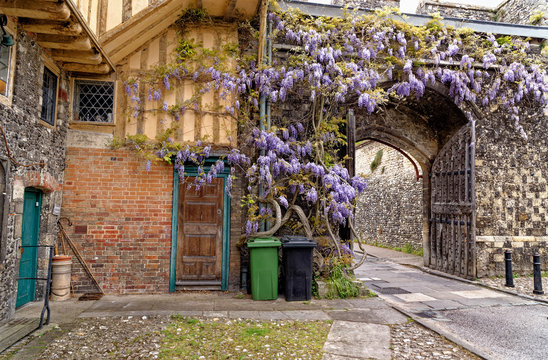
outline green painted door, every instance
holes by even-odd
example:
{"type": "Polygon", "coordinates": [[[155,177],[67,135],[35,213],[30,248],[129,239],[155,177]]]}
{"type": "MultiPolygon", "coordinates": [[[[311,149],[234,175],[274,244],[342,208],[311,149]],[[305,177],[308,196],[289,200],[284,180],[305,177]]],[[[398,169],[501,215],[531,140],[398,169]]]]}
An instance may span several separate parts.
{"type": "MultiPolygon", "coordinates": [[[[24,195],[24,202],[22,226],[22,246],[30,245],[34,246],[38,244],[39,229],[40,221],[41,199],[41,192],[34,189],[26,189],[24,195]]],[[[19,278],[28,278],[36,277],[37,271],[37,247],[27,247],[22,249],[19,268],[19,278]]],[[[24,279],[20,279],[18,283],[16,307],[19,307],[29,302],[34,300],[36,285],[36,280],[24,279]]]]}

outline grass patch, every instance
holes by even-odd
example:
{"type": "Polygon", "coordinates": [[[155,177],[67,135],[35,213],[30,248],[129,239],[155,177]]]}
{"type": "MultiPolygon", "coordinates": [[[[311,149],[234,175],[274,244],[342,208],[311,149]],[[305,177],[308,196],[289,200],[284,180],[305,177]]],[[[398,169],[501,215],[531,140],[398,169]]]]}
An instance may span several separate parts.
{"type": "Polygon", "coordinates": [[[185,318],[181,316],[174,316],[172,324],[164,331],[164,339],[159,355],[160,359],[271,359],[284,358],[321,359],[323,355],[322,349],[331,325],[331,321],[266,321],[244,320],[208,320],[192,318],[185,318]]]}
{"type": "Polygon", "coordinates": [[[423,257],[423,248],[415,249],[412,244],[408,242],[401,247],[394,247],[382,244],[377,241],[375,241],[371,243],[368,243],[368,245],[379,247],[401,252],[415,255],[423,257]]]}

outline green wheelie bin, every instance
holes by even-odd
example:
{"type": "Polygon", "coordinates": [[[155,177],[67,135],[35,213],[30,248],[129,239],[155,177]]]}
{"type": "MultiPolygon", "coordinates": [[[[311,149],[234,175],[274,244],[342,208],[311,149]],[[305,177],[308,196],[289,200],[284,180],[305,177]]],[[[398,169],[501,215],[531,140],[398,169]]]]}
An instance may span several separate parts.
{"type": "Polygon", "coordinates": [[[278,298],[278,249],[282,244],[276,237],[265,237],[261,238],[250,239],[247,244],[250,252],[250,262],[252,299],[256,300],[274,300],[278,298]]]}

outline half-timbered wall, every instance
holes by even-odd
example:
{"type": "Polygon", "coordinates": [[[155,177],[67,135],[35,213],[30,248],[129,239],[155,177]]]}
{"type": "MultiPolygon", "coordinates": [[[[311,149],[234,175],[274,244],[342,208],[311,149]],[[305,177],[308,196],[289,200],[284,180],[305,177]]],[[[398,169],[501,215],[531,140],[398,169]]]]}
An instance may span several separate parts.
{"type": "MultiPolygon", "coordinates": [[[[170,106],[180,104],[196,95],[202,89],[204,84],[193,80],[190,76],[186,79],[177,81],[171,77],[169,91],[163,89],[165,95],[160,101],[154,101],[149,95],[149,88],[141,89],[140,96],[144,111],[137,116],[126,110],[132,106],[131,99],[120,93],[117,113],[120,114],[117,126],[116,134],[120,136],[126,135],[145,134],[151,139],[175,123],[179,126],[175,138],[181,141],[191,141],[202,140],[218,145],[230,145],[232,141],[236,140],[236,119],[226,111],[226,106],[233,106],[230,102],[219,98],[219,91],[211,90],[202,95],[198,109],[189,108],[178,119],[161,111],[155,111],[162,108],[164,100],[170,106]]],[[[173,54],[179,40],[176,29],[170,28],[159,35],[122,61],[119,68],[120,81],[152,73],[156,67],[163,65],[173,60],[173,54]]],[[[206,49],[222,51],[224,45],[231,44],[237,44],[238,38],[236,25],[227,24],[214,27],[197,27],[187,31],[185,38],[197,44],[202,44],[206,49]]]]}
{"type": "Polygon", "coordinates": [[[250,17],[254,15],[257,9],[258,0],[238,1],[234,0],[126,0],[73,0],[73,1],[92,30],[99,36],[131,21],[136,17],[169,3],[174,3],[177,8],[177,14],[186,9],[202,7],[210,16],[219,17],[235,14],[235,11],[244,16],[250,17]]]}

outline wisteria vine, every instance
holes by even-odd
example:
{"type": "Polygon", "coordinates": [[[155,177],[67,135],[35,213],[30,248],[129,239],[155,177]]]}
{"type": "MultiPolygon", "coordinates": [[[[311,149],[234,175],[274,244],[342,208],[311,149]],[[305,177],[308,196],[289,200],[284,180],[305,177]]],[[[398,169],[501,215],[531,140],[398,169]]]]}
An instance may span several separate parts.
{"type": "Polygon", "coordinates": [[[199,143],[193,145],[176,143],[169,137],[161,141],[155,156],[174,164],[182,180],[187,164],[198,166],[195,187],[208,183],[228,164],[231,172],[225,191],[230,192],[237,167],[245,173],[248,194],[243,198],[249,208],[246,235],[257,235],[260,221],[276,218],[275,230],[291,219],[290,213],[299,218],[300,226],[310,235],[328,235],[339,244],[333,228],[352,219],[356,196],[365,189],[366,184],[362,176],[350,177],[336,153],[345,140],[339,132],[338,105],[362,107],[370,114],[381,110],[389,100],[423,96],[427,87],[439,82],[449,88],[449,95],[455,104],[474,103],[488,111],[494,106],[504,108],[517,131],[526,139],[526,135],[520,123],[518,104],[526,98],[547,109],[548,103],[548,87],[545,56],[530,54],[528,42],[520,39],[475,33],[469,30],[444,27],[439,18],[434,18],[425,26],[417,27],[393,19],[389,10],[378,11],[374,15],[358,16],[349,12],[341,18],[312,18],[296,10],[283,11],[273,8],[268,16],[274,30],[271,38],[276,42],[292,46],[284,60],[258,66],[256,61],[234,53],[226,54],[199,53],[198,48],[187,43],[175,62],[158,70],[153,78],[128,80],[126,90],[132,99],[134,117],[143,112],[141,89],[146,85],[149,100],[161,101],[181,80],[190,79],[203,85],[195,97],[175,105],[163,104],[159,110],[171,115],[175,124],[185,111],[199,111],[198,97],[212,90],[219,91],[221,98],[229,102],[221,115],[233,117],[241,121],[240,146],[245,152],[235,149],[207,167],[205,161],[211,154],[211,144],[199,143]],[[256,118],[260,93],[274,104],[306,95],[312,113],[305,123],[282,120],[270,129],[262,130],[253,124],[264,120],[256,118]],[[238,61],[236,67],[226,68],[227,55],[238,61]],[[270,203],[272,207],[260,207],[261,202],[270,203]]]}

